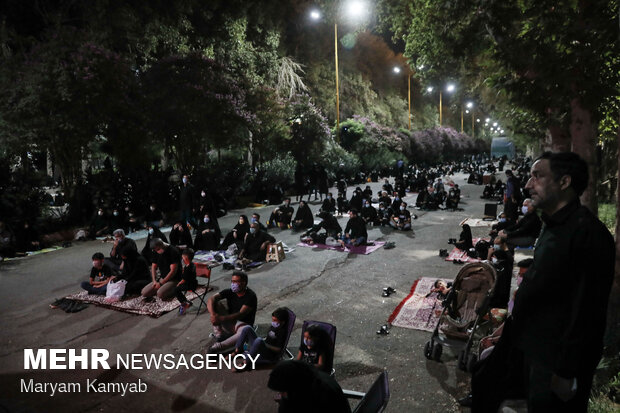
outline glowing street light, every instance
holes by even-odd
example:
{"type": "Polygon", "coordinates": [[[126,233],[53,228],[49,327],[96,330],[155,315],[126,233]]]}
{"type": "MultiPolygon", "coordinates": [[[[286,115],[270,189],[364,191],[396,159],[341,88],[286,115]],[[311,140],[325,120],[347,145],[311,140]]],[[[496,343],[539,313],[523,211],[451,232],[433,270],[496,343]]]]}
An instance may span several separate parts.
{"type": "MultiPolygon", "coordinates": [[[[440,88],[439,99],[439,114],[440,128],[442,125],[442,91],[440,88]]],[[[453,83],[450,83],[446,85],[446,92],[451,93],[455,91],[456,87],[453,83]]]]}
{"type": "Polygon", "coordinates": [[[350,1],[346,6],[346,14],[354,19],[361,19],[367,15],[367,4],[363,1],[350,1]]]}
{"type": "Polygon", "coordinates": [[[317,10],[315,9],[310,12],[310,17],[314,20],[319,20],[321,17],[321,13],[317,10]]]}
{"type": "Polygon", "coordinates": [[[427,90],[428,93],[431,93],[433,91],[433,87],[432,86],[428,86],[426,90],[427,90]]]}
{"type": "MultiPolygon", "coordinates": [[[[408,129],[411,130],[412,119],[411,106],[411,79],[413,74],[411,70],[409,68],[408,73],[408,129]]],[[[398,74],[401,72],[401,68],[397,66],[396,65],[393,69],[394,73],[398,74]]]]}
{"type": "Polygon", "coordinates": [[[393,72],[397,74],[399,74],[401,71],[400,67],[395,66],[393,69],[393,72]]]}

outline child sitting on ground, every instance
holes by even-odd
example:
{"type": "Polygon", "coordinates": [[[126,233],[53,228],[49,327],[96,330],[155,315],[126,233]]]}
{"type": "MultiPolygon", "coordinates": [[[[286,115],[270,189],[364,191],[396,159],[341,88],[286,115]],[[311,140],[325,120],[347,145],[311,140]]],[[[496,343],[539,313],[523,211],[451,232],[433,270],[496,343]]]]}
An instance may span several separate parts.
{"type": "Polygon", "coordinates": [[[175,294],[181,305],[179,311],[180,315],[184,315],[188,308],[193,304],[187,300],[184,293],[189,290],[193,290],[197,287],[196,270],[194,263],[192,261],[194,257],[194,252],[190,247],[182,251],[182,261],[183,269],[181,279],[177,284],[175,290],[175,294]]]}

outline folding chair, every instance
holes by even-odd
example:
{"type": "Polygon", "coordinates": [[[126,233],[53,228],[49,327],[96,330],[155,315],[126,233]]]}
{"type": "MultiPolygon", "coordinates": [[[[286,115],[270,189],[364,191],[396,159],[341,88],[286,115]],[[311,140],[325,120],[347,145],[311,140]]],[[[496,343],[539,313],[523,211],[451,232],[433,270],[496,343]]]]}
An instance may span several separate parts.
{"type": "Polygon", "coordinates": [[[346,398],[361,399],[357,406],[354,408],[352,413],[379,413],[383,412],[387,405],[390,397],[389,384],[387,371],[385,369],[375,381],[366,393],[347,390],[342,390],[346,398]]]}
{"type": "Polygon", "coordinates": [[[335,349],[336,338],[337,330],[336,326],[326,322],[315,321],[309,320],[305,320],[302,326],[300,347],[302,343],[303,345],[304,334],[307,329],[310,325],[317,325],[321,328],[327,332],[331,340],[331,346],[329,354],[329,359],[325,362],[330,371],[330,375],[333,376],[335,375],[335,370],[333,367],[333,361],[335,349]]]}
{"type": "Polygon", "coordinates": [[[198,315],[203,305],[206,307],[205,297],[209,290],[210,285],[211,269],[206,263],[201,263],[195,262],[197,279],[200,278],[207,278],[207,284],[202,284],[198,283],[195,289],[189,291],[193,291],[197,296],[200,302],[196,315],[198,315]],[[205,287],[205,291],[201,294],[196,291],[202,287],[205,287]]]}
{"type": "Polygon", "coordinates": [[[285,354],[287,355],[289,359],[293,359],[294,355],[288,350],[288,343],[293,330],[296,319],[296,317],[295,313],[291,310],[287,308],[286,308],[289,315],[288,324],[287,334],[283,347],[281,354],[281,358],[284,358],[285,354]]]}

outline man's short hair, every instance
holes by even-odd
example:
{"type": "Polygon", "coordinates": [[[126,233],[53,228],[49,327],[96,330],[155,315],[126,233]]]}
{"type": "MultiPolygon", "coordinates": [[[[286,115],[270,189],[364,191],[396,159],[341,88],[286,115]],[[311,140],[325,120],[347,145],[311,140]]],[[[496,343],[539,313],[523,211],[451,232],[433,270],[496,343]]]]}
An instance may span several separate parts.
{"type": "Polygon", "coordinates": [[[355,208],[351,208],[349,212],[355,214],[353,215],[358,215],[359,213],[357,209],[355,208]]]}
{"type": "Polygon", "coordinates": [[[100,252],[93,253],[92,260],[104,260],[105,258],[104,254],[100,252]]]}
{"type": "Polygon", "coordinates": [[[584,159],[574,152],[564,152],[554,153],[547,151],[535,160],[545,159],[549,160],[551,172],[555,181],[559,181],[563,175],[567,175],[571,177],[571,183],[570,185],[579,197],[585,190],[588,184],[589,177],[588,166],[584,159]]]}
{"type": "Polygon", "coordinates": [[[119,235],[123,237],[125,237],[126,236],[124,230],[119,228],[119,229],[114,230],[113,232],[113,236],[119,235]]]}
{"type": "Polygon", "coordinates": [[[191,248],[187,248],[182,251],[182,255],[184,255],[188,257],[190,261],[193,260],[195,253],[193,249],[191,248]]]}
{"type": "Polygon", "coordinates": [[[283,201],[288,201],[286,200],[291,201],[291,198],[289,197],[285,197],[283,201]]]}
{"type": "Polygon", "coordinates": [[[260,214],[256,213],[253,213],[252,215],[257,217],[258,220],[260,220],[260,214]]]}
{"type": "Polygon", "coordinates": [[[150,247],[151,245],[151,249],[161,249],[165,247],[165,244],[162,239],[158,238],[154,238],[151,242],[150,247]]]}
{"type": "Polygon", "coordinates": [[[248,282],[248,276],[245,272],[237,270],[235,270],[234,272],[233,270],[232,276],[237,276],[241,278],[241,281],[247,284],[248,282]]]}
{"type": "Polygon", "coordinates": [[[508,169],[505,171],[505,173],[507,176],[511,176],[513,175],[512,170],[508,169]]]}

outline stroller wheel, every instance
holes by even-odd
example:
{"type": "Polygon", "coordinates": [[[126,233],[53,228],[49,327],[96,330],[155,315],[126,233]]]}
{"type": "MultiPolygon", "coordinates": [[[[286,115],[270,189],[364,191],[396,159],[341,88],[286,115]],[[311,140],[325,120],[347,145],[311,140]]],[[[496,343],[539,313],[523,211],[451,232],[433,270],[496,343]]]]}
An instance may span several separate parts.
{"type": "Polygon", "coordinates": [[[471,373],[472,372],[474,367],[478,360],[476,354],[470,354],[467,360],[466,369],[466,371],[471,373]]]}
{"type": "Polygon", "coordinates": [[[427,341],[424,348],[424,354],[427,359],[432,359],[432,343],[431,341],[427,341]]]}
{"type": "Polygon", "coordinates": [[[467,371],[466,357],[465,350],[461,350],[459,353],[458,357],[458,361],[457,364],[459,369],[463,371],[467,371]]]}
{"type": "Polygon", "coordinates": [[[441,344],[435,342],[432,348],[432,352],[431,356],[433,360],[437,361],[441,361],[440,360],[442,353],[443,348],[441,344]]]}

